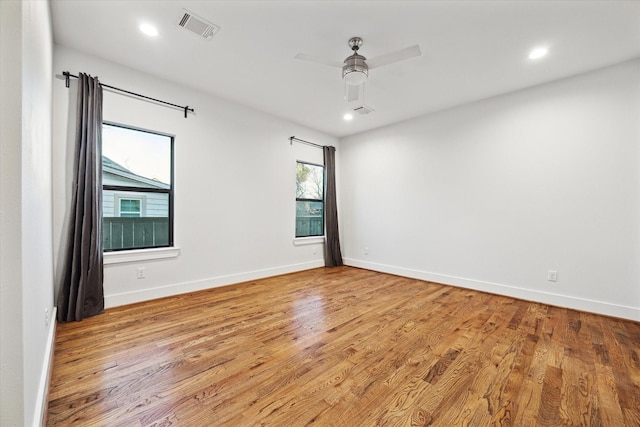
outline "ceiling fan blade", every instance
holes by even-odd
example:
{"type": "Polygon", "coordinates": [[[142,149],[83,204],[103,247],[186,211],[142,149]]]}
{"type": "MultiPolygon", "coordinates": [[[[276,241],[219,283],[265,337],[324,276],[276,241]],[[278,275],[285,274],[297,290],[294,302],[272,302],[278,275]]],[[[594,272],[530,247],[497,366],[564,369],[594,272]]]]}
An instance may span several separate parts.
{"type": "Polygon", "coordinates": [[[373,69],[379,67],[402,61],[408,59],[422,55],[419,45],[415,45],[401,50],[380,56],[371,59],[367,59],[367,62],[369,69],[373,69]]]}
{"type": "Polygon", "coordinates": [[[294,58],[296,59],[308,61],[323,65],[334,67],[342,68],[343,64],[344,63],[312,55],[302,53],[298,53],[294,58]]]}
{"type": "Polygon", "coordinates": [[[347,102],[352,102],[361,100],[363,98],[363,94],[364,84],[357,85],[353,85],[345,84],[345,98],[347,102]]]}

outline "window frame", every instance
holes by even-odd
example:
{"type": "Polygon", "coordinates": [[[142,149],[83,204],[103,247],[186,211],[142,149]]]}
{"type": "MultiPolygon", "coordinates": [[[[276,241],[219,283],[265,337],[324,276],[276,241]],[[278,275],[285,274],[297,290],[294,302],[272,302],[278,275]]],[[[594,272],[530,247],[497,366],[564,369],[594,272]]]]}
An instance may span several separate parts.
{"type": "Polygon", "coordinates": [[[297,202],[322,202],[322,233],[317,235],[297,236],[297,227],[294,226],[294,238],[299,241],[306,239],[310,240],[314,239],[322,238],[324,241],[325,231],[325,211],[326,205],[325,201],[326,179],[326,167],[324,164],[320,164],[301,160],[296,160],[296,172],[298,163],[322,168],[322,199],[300,198],[296,197],[296,211],[295,218],[297,223],[297,202]]]}
{"type": "Polygon", "coordinates": [[[118,217],[123,217],[123,213],[127,215],[126,217],[131,218],[133,217],[138,218],[143,217],[145,213],[144,204],[144,196],[140,196],[136,197],[132,196],[121,196],[118,194],[116,194],[115,197],[117,201],[118,209],[118,217]],[[122,201],[135,201],[139,202],[139,210],[135,212],[133,211],[122,211],[122,201]],[[129,216],[132,214],[137,214],[137,216],[129,216]]]}
{"type": "MultiPolygon", "coordinates": [[[[103,249],[103,254],[107,254],[116,252],[121,253],[129,251],[138,251],[155,250],[174,247],[174,174],[175,164],[174,159],[175,135],[153,130],[147,129],[104,120],[102,124],[114,127],[157,135],[169,138],[170,144],[170,181],[168,189],[141,187],[113,185],[104,185],[102,182],[102,172],[100,176],[102,191],[109,190],[116,192],[118,214],[120,214],[120,205],[119,200],[124,199],[138,199],[141,203],[141,218],[144,211],[144,196],[137,195],[129,197],[123,197],[122,193],[154,193],[167,194],[168,200],[168,243],[164,245],[126,248],[108,249],[103,249]]],[[[101,220],[104,221],[104,212],[101,212],[101,220]]],[[[100,155],[102,159],[102,145],[100,155]]]]}

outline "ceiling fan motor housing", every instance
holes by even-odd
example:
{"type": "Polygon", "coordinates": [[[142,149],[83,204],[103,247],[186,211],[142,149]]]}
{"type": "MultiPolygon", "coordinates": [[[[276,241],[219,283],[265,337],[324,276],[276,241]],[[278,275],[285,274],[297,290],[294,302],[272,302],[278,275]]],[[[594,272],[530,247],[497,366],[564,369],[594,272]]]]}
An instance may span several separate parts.
{"type": "Polygon", "coordinates": [[[355,53],[345,59],[342,71],[342,76],[345,82],[350,85],[358,85],[364,83],[368,75],[368,67],[365,61],[367,59],[363,56],[355,53]]]}

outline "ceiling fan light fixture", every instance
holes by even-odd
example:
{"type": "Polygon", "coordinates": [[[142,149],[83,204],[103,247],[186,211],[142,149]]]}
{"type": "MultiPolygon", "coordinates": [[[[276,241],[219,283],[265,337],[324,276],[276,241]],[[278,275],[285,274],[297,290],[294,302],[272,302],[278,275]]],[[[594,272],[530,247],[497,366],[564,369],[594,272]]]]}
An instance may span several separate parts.
{"type": "Polygon", "coordinates": [[[343,78],[346,84],[351,85],[360,85],[366,81],[368,74],[368,67],[365,62],[366,58],[363,56],[356,53],[347,58],[344,62],[342,73],[343,78]]]}

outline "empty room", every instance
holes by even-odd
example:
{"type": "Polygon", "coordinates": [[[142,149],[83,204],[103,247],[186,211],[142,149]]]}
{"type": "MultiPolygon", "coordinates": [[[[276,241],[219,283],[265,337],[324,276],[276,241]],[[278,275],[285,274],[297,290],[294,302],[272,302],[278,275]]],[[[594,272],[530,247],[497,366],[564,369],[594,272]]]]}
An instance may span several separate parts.
{"type": "Polygon", "coordinates": [[[391,426],[640,426],[640,1],[225,1],[1,0],[0,5],[0,394],[0,426],[391,426]]]}

